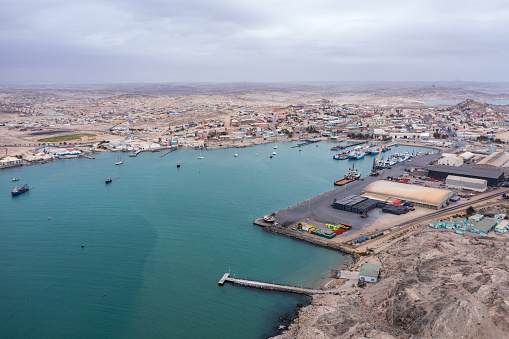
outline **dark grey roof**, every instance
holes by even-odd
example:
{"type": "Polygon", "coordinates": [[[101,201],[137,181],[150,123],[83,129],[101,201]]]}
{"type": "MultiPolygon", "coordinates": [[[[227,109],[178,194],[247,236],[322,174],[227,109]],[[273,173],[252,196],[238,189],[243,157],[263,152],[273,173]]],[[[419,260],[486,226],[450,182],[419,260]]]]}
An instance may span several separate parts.
{"type": "Polygon", "coordinates": [[[487,233],[495,226],[497,222],[494,221],[489,219],[483,219],[475,224],[475,226],[473,226],[470,228],[479,230],[485,233],[487,233]]]}
{"type": "Polygon", "coordinates": [[[504,174],[500,171],[483,169],[464,167],[465,166],[458,167],[441,165],[429,166],[428,170],[432,171],[436,171],[460,175],[468,175],[496,179],[497,179],[504,174]]]}

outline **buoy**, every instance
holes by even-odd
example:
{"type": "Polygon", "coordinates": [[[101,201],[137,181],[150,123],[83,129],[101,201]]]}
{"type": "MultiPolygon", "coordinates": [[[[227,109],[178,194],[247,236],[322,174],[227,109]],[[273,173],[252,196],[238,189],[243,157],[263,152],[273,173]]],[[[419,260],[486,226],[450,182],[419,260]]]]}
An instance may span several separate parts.
{"type": "Polygon", "coordinates": [[[50,217],[48,217],[48,220],[50,220],[50,217]]]}

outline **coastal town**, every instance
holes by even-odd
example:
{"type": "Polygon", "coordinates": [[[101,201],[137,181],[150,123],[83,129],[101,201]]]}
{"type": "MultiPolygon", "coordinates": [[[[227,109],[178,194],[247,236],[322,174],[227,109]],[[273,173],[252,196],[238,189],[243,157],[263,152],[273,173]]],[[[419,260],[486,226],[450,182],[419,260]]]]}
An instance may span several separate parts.
{"type": "MultiPolygon", "coordinates": [[[[219,282],[313,296],[313,302],[302,310],[293,324],[281,327],[281,338],[304,337],[313,333],[325,337],[334,335],[322,323],[325,316],[338,326],[340,335],[379,334],[396,337],[421,332],[423,327],[414,323],[420,319],[425,323],[433,323],[438,315],[431,312],[438,299],[426,299],[417,290],[433,290],[446,276],[455,275],[456,282],[474,299],[477,292],[470,289],[464,272],[435,267],[430,261],[444,255],[452,255],[454,246],[471,261],[477,260],[468,253],[472,246],[488,247],[490,243],[504,246],[509,240],[509,188],[507,184],[509,173],[509,106],[468,99],[452,104],[446,102],[430,103],[412,98],[398,99],[396,104],[387,99],[349,101],[342,97],[280,95],[276,98],[267,98],[261,94],[239,96],[225,95],[99,94],[95,92],[57,93],[32,93],[4,92],[0,97],[0,149],[5,150],[0,157],[0,169],[39,164],[61,159],[85,158],[92,159],[99,152],[126,152],[132,158],[143,152],[159,152],[163,155],[183,149],[239,148],[268,143],[292,142],[292,147],[302,149],[324,142],[333,143],[328,161],[348,164],[349,171],[330,184],[336,188],[278,211],[268,211],[253,222],[265,230],[349,254],[353,259],[332,271],[320,290],[237,279],[226,273],[219,282]],[[412,253],[423,260],[411,261],[415,268],[426,264],[434,267],[423,270],[440,272],[441,279],[404,283],[407,289],[401,299],[396,281],[403,281],[405,269],[390,253],[412,250],[408,239],[423,246],[423,254],[412,253]],[[349,303],[364,297],[381,305],[386,301],[377,299],[377,293],[383,288],[390,291],[386,299],[399,305],[388,324],[386,311],[352,310],[349,303]],[[372,166],[369,175],[362,175],[355,165],[362,158],[369,159],[372,166]],[[357,315],[348,323],[342,314],[345,310],[357,315]]],[[[462,306],[468,309],[483,306],[484,314],[509,311],[505,306],[490,299],[462,306]]],[[[441,328],[433,328],[427,335],[438,336],[464,319],[459,315],[441,328]]],[[[469,330],[484,329],[492,323],[468,321],[469,330]]],[[[483,285],[500,299],[505,292],[497,291],[494,281],[483,285]]],[[[28,192],[29,186],[11,192],[13,196],[28,192]]],[[[505,330],[499,325],[492,333],[502,334],[505,330]]],[[[492,266],[505,271],[504,262],[492,266]]],[[[488,274],[479,266],[475,274],[488,274]]],[[[509,280],[509,274],[504,271],[502,280],[509,280]]],[[[444,304],[439,314],[448,312],[444,304]]],[[[444,300],[452,298],[450,292],[444,300]]]]}
{"type": "Polygon", "coordinates": [[[392,141],[419,142],[427,146],[449,146],[452,139],[466,141],[465,149],[485,153],[489,147],[502,146],[509,138],[509,124],[505,115],[509,106],[492,105],[468,99],[455,105],[429,105],[424,101],[406,99],[396,105],[389,102],[382,104],[341,103],[345,100],[324,99],[317,97],[303,100],[291,95],[271,100],[220,95],[171,96],[134,94],[99,95],[95,92],[59,93],[48,94],[8,92],[0,95],[0,147],[4,149],[2,156],[9,156],[8,160],[0,159],[0,166],[46,161],[62,157],[75,157],[103,150],[120,151],[143,151],[166,147],[198,147],[211,148],[238,147],[284,140],[301,140],[314,139],[339,141],[348,139],[362,141],[392,141]],[[15,157],[22,161],[16,161],[11,158],[15,157]]]}

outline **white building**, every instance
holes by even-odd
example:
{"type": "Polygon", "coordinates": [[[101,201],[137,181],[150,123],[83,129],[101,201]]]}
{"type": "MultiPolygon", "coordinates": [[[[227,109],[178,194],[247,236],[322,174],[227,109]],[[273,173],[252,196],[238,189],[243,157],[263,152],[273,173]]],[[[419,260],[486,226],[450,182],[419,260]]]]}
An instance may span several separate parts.
{"type": "Polygon", "coordinates": [[[455,155],[447,153],[445,153],[443,157],[438,160],[437,163],[440,165],[454,166],[458,167],[463,165],[464,161],[463,158],[461,158],[455,155]]]}
{"type": "Polygon", "coordinates": [[[380,268],[380,266],[375,264],[368,263],[364,263],[361,267],[359,274],[359,280],[367,282],[371,282],[376,283],[378,279],[380,268]]]}
{"type": "Polygon", "coordinates": [[[474,191],[482,192],[486,191],[487,187],[487,180],[465,177],[450,175],[448,175],[446,179],[446,185],[450,188],[466,189],[474,191]]]}
{"type": "Polygon", "coordinates": [[[1,168],[6,167],[17,166],[22,165],[22,160],[15,157],[8,156],[1,159],[0,160],[0,166],[1,168]]]}

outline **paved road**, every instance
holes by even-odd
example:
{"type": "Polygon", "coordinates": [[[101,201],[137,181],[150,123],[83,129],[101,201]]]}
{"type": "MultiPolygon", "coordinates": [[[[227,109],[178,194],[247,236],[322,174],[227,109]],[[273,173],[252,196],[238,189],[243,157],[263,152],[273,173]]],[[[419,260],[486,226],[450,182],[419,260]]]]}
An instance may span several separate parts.
{"type": "Polygon", "coordinates": [[[377,218],[383,214],[380,209],[376,209],[370,212],[370,217],[365,219],[361,218],[359,214],[337,210],[331,207],[335,197],[338,200],[350,195],[360,195],[365,187],[369,184],[380,179],[389,176],[398,176],[405,173],[405,168],[414,167],[425,167],[427,163],[437,159],[441,156],[436,154],[433,155],[423,155],[412,159],[412,162],[401,163],[394,166],[381,172],[381,176],[375,177],[368,176],[359,180],[337,188],[282,210],[275,213],[275,220],[281,224],[289,226],[300,222],[304,222],[309,219],[311,223],[336,223],[343,222],[352,225],[355,232],[369,224],[373,223],[377,218]]]}

